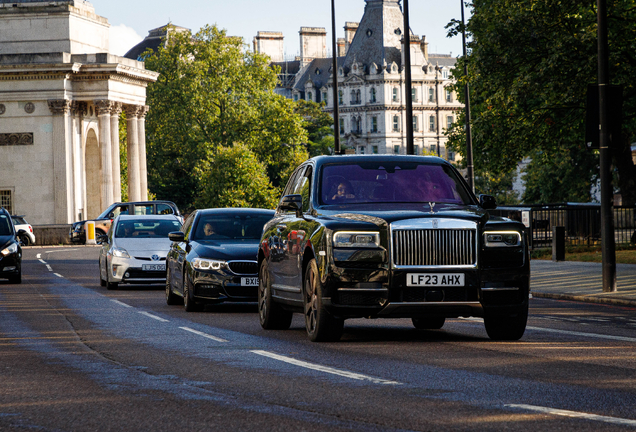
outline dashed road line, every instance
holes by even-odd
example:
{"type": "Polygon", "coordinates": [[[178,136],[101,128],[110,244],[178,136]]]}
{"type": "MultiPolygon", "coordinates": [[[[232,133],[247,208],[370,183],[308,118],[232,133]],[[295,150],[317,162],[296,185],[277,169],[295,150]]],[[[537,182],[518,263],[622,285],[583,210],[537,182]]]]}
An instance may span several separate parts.
{"type": "Polygon", "coordinates": [[[605,416],[580,412],[537,406],[521,404],[506,404],[504,407],[521,409],[530,411],[556,415],[597,421],[626,426],[632,426],[636,427],[636,420],[605,416]]]}
{"type": "Polygon", "coordinates": [[[53,273],[54,275],[60,278],[64,278],[64,276],[58,273],[53,273]]]}
{"type": "Polygon", "coordinates": [[[181,329],[206,338],[219,342],[228,342],[230,341],[215,336],[186,327],[178,327],[181,329]]]}
{"type": "Polygon", "coordinates": [[[386,380],[348,371],[311,363],[284,356],[270,352],[261,350],[251,350],[252,353],[284,362],[309,369],[327,373],[361,381],[369,381],[375,384],[390,385],[401,385],[402,383],[396,381],[386,380]]]}
{"type": "Polygon", "coordinates": [[[47,266],[48,271],[52,272],[53,270],[51,266],[47,264],[46,263],[46,268],[47,266]]]}
{"type": "Polygon", "coordinates": [[[133,308],[133,307],[127,304],[115,299],[111,299],[111,301],[121,306],[123,306],[129,308],[133,308]]]}
{"type": "Polygon", "coordinates": [[[153,319],[163,322],[168,322],[170,321],[163,318],[157,316],[144,311],[139,311],[138,313],[146,316],[153,319]]]}
{"type": "Polygon", "coordinates": [[[636,338],[600,334],[572,331],[552,329],[547,328],[533,327],[528,326],[527,329],[537,331],[567,335],[593,338],[602,339],[622,341],[636,343],[636,338]]]}

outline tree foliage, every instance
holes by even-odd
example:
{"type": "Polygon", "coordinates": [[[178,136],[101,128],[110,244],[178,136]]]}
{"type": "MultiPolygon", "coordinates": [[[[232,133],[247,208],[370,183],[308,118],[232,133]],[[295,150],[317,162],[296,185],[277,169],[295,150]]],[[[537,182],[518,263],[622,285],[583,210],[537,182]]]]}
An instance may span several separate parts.
{"type": "MultiPolygon", "coordinates": [[[[294,112],[295,103],[274,93],[277,78],[276,71],[268,67],[269,58],[245,49],[242,39],[228,36],[225,30],[207,26],[194,35],[189,32],[171,32],[166,44],[154,52],[146,52],[146,68],[160,73],[159,80],[148,87],[148,102],[151,108],[146,118],[149,187],[159,198],[172,200],[184,208],[192,208],[204,192],[209,193],[209,179],[214,177],[214,160],[219,155],[225,155],[223,149],[239,143],[243,146],[237,154],[247,157],[250,164],[260,163],[267,174],[267,192],[284,186],[288,176],[298,162],[307,156],[297,148],[306,138],[302,117],[294,112]]],[[[232,183],[225,182],[229,194],[236,193],[239,197],[244,180],[237,179],[232,183]]],[[[263,204],[262,198],[254,196],[254,202],[249,195],[244,202],[245,206],[263,204]]]]}
{"type": "MultiPolygon", "coordinates": [[[[598,156],[584,148],[585,108],[587,85],[597,83],[597,32],[595,0],[472,0],[472,17],[465,26],[470,39],[468,58],[460,58],[455,73],[457,93],[463,98],[465,79],[460,72],[467,64],[471,98],[475,172],[486,172],[499,176],[510,173],[523,158],[532,157],[534,161],[528,168],[528,190],[524,199],[528,202],[589,200],[589,190],[598,173],[598,156]]],[[[629,143],[634,140],[636,126],[636,0],[608,0],[609,15],[610,69],[613,84],[624,84],[624,120],[622,141],[613,156],[618,170],[620,190],[627,199],[636,202],[635,171],[629,155],[629,143]]],[[[450,146],[465,155],[464,114],[449,133],[450,146]]],[[[449,24],[449,36],[462,31],[461,22],[454,21],[449,24]]]]}
{"type": "Polygon", "coordinates": [[[324,103],[319,104],[312,101],[298,100],[295,112],[301,115],[304,120],[304,126],[307,131],[308,135],[307,147],[310,157],[321,155],[333,154],[334,150],[334,142],[333,117],[327,113],[323,111],[324,103]]]}

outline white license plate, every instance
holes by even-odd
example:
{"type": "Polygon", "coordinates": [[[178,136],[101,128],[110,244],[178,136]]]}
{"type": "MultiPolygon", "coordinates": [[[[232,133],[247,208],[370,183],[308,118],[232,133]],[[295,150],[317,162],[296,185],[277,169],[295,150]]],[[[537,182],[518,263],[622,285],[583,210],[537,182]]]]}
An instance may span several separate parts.
{"type": "Polygon", "coordinates": [[[167,269],[166,268],[165,264],[143,264],[142,266],[142,270],[145,271],[164,271],[167,269]]]}
{"type": "Polygon", "coordinates": [[[423,274],[413,273],[409,273],[407,276],[407,286],[414,287],[464,287],[464,274],[454,274],[432,273],[423,274]]]}
{"type": "Polygon", "coordinates": [[[242,277],[241,280],[241,286],[257,286],[259,285],[258,281],[258,277],[242,277]]]}

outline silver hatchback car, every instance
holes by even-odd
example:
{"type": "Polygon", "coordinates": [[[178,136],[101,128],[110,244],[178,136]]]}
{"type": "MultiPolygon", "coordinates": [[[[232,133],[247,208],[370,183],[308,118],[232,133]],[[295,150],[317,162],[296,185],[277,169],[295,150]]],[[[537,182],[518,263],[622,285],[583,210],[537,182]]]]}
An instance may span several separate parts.
{"type": "Polygon", "coordinates": [[[120,283],[135,284],[165,284],[166,278],[166,257],[171,245],[167,233],[177,231],[181,228],[181,220],[176,215],[149,215],[145,216],[133,215],[120,215],[113,222],[107,235],[101,237],[103,241],[99,255],[100,284],[110,289],[116,289],[120,283]]]}

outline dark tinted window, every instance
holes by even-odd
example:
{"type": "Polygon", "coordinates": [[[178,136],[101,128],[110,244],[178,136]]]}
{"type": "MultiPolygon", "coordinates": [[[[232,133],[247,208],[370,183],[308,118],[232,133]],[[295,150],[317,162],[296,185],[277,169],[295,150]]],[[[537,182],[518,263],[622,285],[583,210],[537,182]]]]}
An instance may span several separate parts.
{"type": "Polygon", "coordinates": [[[256,240],[260,239],[263,229],[264,224],[270,220],[273,215],[263,214],[254,214],[250,215],[244,214],[209,214],[207,215],[201,215],[197,223],[196,231],[192,237],[195,240],[222,240],[226,239],[245,240],[256,240]]]}
{"type": "Polygon", "coordinates": [[[22,225],[27,224],[26,220],[23,218],[19,216],[12,216],[13,221],[14,225],[22,225]]]}
{"type": "Polygon", "coordinates": [[[185,239],[188,239],[192,228],[193,222],[197,214],[196,210],[186,219],[183,226],[181,230],[184,234],[185,239]]]}
{"type": "Polygon", "coordinates": [[[115,237],[120,238],[167,238],[169,232],[178,231],[182,225],[176,220],[122,220],[118,222],[115,233],[115,237]]]}
{"type": "Polygon", "coordinates": [[[172,208],[169,205],[165,204],[157,204],[157,214],[163,215],[166,214],[173,214],[174,212],[172,208]]]}
{"type": "Polygon", "coordinates": [[[0,235],[9,235],[13,234],[12,226],[12,222],[10,218],[10,217],[5,214],[0,214],[0,235]]]}
{"type": "Polygon", "coordinates": [[[471,204],[472,200],[469,194],[452,168],[444,165],[410,162],[364,162],[355,164],[333,164],[322,166],[320,182],[320,200],[321,204],[335,205],[378,202],[417,203],[436,202],[440,203],[471,204]]]}

